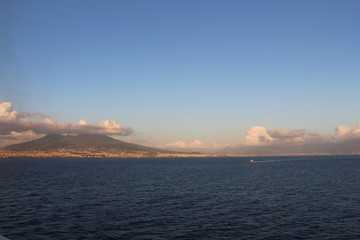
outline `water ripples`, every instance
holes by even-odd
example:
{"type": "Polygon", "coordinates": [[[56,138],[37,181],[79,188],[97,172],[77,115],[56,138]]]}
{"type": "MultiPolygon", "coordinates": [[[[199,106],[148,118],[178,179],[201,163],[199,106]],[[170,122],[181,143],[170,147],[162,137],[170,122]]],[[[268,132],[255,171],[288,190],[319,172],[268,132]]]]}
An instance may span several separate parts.
{"type": "Polygon", "coordinates": [[[356,157],[302,157],[290,161],[285,158],[255,158],[256,161],[274,161],[267,164],[248,164],[249,158],[167,159],[0,159],[0,233],[12,240],[23,239],[226,239],[360,239],[360,190],[357,183],[359,178],[360,159],[356,157]]]}

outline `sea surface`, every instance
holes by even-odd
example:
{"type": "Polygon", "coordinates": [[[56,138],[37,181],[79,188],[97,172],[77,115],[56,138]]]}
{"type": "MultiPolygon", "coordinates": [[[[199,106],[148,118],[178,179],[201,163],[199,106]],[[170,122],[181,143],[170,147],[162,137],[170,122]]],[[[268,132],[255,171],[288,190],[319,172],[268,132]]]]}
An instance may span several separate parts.
{"type": "Polygon", "coordinates": [[[191,158],[133,159],[38,159],[34,158],[0,159],[0,234],[12,240],[39,239],[229,239],[360,239],[360,156],[308,156],[306,157],[273,157],[191,158]],[[250,164],[249,159],[254,159],[256,163],[250,164]]]}

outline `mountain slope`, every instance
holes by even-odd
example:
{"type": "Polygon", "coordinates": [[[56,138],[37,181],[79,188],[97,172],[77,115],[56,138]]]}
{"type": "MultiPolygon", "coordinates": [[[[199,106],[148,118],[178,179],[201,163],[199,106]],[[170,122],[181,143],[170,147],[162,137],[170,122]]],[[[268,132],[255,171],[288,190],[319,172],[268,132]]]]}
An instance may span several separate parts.
{"type": "Polygon", "coordinates": [[[96,152],[101,151],[112,151],[133,152],[137,151],[146,152],[153,152],[170,153],[170,151],[161,150],[143,146],[135,144],[128,143],[109,137],[105,135],[90,135],[64,136],[56,134],[50,134],[38,139],[20,144],[16,144],[5,147],[4,150],[11,151],[43,151],[47,152],[56,151],[60,149],[63,150],[96,152]]]}

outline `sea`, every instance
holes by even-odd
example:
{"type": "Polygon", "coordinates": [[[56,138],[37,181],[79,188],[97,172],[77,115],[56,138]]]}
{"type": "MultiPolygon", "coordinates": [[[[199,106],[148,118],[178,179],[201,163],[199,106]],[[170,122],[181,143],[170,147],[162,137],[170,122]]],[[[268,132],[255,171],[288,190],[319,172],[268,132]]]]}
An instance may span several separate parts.
{"type": "Polygon", "coordinates": [[[360,156],[283,156],[281,157],[230,157],[208,158],[146,158],[142,159],[60,158],[18,158],[0,159],[0,235],[12,240],[37,239],[168,239],[337,239],[360,239],[360,156]]]}

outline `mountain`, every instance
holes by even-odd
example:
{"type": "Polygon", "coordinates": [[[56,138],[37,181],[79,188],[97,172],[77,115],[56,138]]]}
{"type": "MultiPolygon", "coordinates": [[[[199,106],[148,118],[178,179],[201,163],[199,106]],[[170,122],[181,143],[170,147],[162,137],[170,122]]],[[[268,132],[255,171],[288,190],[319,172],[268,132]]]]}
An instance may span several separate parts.
{"type": "Polygon", "coordinates": [[[118,140],[105,135],[78,135],[74,136],[70,135],[65,136],[57,134],[50,134],[38,139],[20,144],[16,144],[5,147],[5,150],[18,151],[50,151],[58,149],[83,149],[94,148],[98,150],[114,150],[112,149],[127,151],[164,151],[135,144],[128,143],[118,140]]]}
{"type": "Polygon", "coordinates": [[[155,156],[162,155],[166,156],[170,154],[184,154],[176,152],[157,149],[120,141],[105,135],[75,135],[77,136],[69,135],[65,136],[56,134],[50,134],[41,138],[31,141],[19,144],[16,144],[5,147],[2,152],[6,152],[8,155],[12,153],[16,156],[57,156],[75,157],[73,156],[90,157],[98,156],[105,157],[134,157],[155,156]]]}

